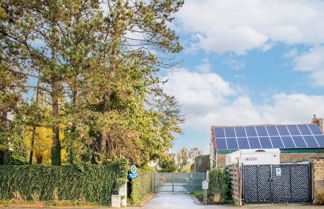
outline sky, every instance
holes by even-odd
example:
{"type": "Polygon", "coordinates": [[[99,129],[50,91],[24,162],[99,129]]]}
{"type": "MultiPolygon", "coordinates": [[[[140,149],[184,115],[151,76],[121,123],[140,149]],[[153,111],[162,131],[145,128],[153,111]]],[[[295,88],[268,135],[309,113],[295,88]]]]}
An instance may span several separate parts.
{"type": "Polygon", "coordinates": [[[177,66],[164,72],[162,76],[169,81],[164,86],[165,92],[176,97],[186,121],[182,126],[183,134],[177,135],[174,147],[171,151],[176,152],[181,148],[199,147],[206,155],[209,151],[210,129],[212,125],[276,124],[310,123],[314,113],[320,118],[324,117],[324,0],[188,0],[176,15],[175,21],[171,26],[178,34],[184,50],[177,55],[176,59],[182,62],[177,66]]]}

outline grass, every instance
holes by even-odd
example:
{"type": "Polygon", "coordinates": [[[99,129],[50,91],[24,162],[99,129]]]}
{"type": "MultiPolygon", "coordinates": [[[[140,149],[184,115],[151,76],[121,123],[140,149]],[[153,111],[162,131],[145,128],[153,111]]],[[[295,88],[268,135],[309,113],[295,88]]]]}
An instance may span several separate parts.
{"type": "Polygon", "coordinates": [[[190,193],[200,201],[202,202],[203,200],[204,191],[202,190],[197,190],[190,193]]]}
{"type": "MultiPolygon", "coordinates": [[[[220,199],[220,196],[218,195],[212,194],[209,192],[208,191],[207,198],[208,204],[231,204],[234,202],[231,200],[224,200],[220,199]]],[[[204,190],[197,190],[190,193],[200,201],[203,202],[204,194],[204,190]]]]}

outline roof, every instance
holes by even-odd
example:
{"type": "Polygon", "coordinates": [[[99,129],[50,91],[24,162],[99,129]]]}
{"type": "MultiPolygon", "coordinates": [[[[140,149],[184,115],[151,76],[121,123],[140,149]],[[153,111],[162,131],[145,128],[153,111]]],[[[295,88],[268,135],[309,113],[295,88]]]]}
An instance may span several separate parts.
{"type": "Polygon", "coordinates": [[[284,149],[305,149],[324,148],[324,136],[323,132],[319,126],[315,124],[301,124],[279,125],[271,125],[256,125],[234,126],[212,126],[211,130],[212,132],[212,139],[214,150],[218,151],[227,150],[252,149],[271,149],[275,148],[284,149]]]}

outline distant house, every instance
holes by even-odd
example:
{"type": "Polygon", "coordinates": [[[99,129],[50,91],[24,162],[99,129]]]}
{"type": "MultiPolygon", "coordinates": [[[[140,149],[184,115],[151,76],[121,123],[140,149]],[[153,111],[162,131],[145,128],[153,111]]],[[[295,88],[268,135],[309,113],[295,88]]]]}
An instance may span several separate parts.
{"type": "Polygon", "coordinates": [[[324,158],[324,144],[323,123],[323,119],[317,119],[315,115],[310,124],[292,124],[270,125],[256,125],[234,126],[211,126],[210,159],[211,167],[224,167],[226,163],[226,154],[239,150],[254,149],[280,149],[280,162],[293,162],[306,161],[318,158],[324,158]]]}

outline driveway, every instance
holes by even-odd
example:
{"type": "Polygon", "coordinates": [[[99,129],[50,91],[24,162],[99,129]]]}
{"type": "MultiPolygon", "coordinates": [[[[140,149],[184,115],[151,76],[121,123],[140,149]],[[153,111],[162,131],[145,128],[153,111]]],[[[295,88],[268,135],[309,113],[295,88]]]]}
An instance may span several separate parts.
{"type": "Polygon", "coordinates": [[[270,209],[324,209],[324,206],[303,205],[301,204],[291,204],[287,205],[283,204],[274,204],[252,205],[247,205],[240,207],[232,205],[202,205],[197,199],[193,197],[189,194],[182,193],[178,193],[160,192],[155,197],[150,200],[142,207],[133,207],[132,209],[138,208],[145,209],[241,209],[270,209]]]}

